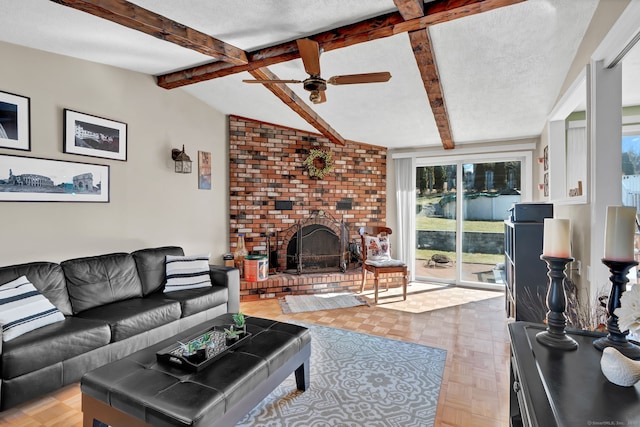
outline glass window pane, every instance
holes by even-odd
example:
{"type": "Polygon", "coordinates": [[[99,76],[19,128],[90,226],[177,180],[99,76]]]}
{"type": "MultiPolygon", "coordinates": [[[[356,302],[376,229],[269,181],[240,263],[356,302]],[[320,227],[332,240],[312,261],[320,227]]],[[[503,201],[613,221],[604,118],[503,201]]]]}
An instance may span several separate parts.
{"type": "Polygon", "coordinates": [[[519,161],[501,162],[465,163],[462,167],[464,174],[464,196],[462,200],[462,216],[461,281],[504,284],[504,221],[508,216],[508,212],[514,203],[520,202],[521,198],[520,190],[521,182],[520,177],[521,165],[519,161]]]}
{"type": "Polygon", "coordinates": [[[456,258],[456,199],[457,167],[456,163],[431,166],[421,166],[416,168],[416,256],[415,265],[417,278],[438,281],[454,282],[456,278],[455,262],[456,258]]]}

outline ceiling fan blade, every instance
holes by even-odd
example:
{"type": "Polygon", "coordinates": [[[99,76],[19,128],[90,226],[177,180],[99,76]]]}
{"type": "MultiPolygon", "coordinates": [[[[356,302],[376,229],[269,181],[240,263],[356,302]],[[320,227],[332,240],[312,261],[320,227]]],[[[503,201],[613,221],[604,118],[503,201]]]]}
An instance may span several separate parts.
{"type": "Polygon", "coordinates": [[[257,79],[253,80],[243,80],[244,83],[259,83],[263,84],[282,83],[302,83],[302,81],[298,80],[264,80],[257,79]]]}
{"type": "Polygon", "coordinates": [[[391,78],[391,74],[388,72],[379,72],[375,73],[355,74],[348,75],[334,76],[327,80],[327,83],[334,85],[357,84],[362,83],[366,83],[387,82],[391,78]]]}
{"type": "Polygon", "coordinates": [[[320,61],[319,63],[320,53],[319,46],[317,42],[307,38],[303,39],[299,39],[296,41],[300,55],[304,65],[305,71],[309,74],[313,76],[320,76],[320,61]]]}

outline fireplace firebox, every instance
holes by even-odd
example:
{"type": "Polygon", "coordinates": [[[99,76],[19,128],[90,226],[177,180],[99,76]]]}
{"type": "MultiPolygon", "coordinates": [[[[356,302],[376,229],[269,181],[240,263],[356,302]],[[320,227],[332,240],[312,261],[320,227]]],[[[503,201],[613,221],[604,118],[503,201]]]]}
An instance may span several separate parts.
{"type": "Polygon", "coordinates": [[[298,274],[321,273],[338,271],[345,272],[349,258],[348,237],[347,227],[344,222],[335,219],[322,211],[313,212],[309,218],[294,225],[285,234],[282,249],[286,263],[285,273],[298,274]]]}

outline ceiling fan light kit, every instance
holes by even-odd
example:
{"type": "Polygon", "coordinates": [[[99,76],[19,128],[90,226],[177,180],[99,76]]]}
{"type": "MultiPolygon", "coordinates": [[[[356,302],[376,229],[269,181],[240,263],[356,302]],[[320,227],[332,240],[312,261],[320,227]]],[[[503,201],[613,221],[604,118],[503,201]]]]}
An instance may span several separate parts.
{"type": "Polygon", "coordinates": [[[251,80],[243,80],[243,82],[248,83],[275,84],[280,83],[290,83],[295,84],[302,83],[304,89],[310,92],[310,101],[316,104],[321,103],[326,101],[326,94],[327,84],[339,85],[388,82],[392,75],[388,72],[381,72],[357,74],[333,76],[326,80],[321,77],[319,60],[321,51],[318,43],[312,39],[305,38],[296,41],[298,48],[305,70],[310,76],[304,80],[263,80],[259,79],[251,80]]]}

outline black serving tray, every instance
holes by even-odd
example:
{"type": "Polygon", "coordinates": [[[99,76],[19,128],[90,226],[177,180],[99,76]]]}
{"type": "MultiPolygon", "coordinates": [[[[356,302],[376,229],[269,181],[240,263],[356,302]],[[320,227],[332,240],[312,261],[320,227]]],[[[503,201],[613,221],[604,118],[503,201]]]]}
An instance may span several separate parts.
{"type": "Polygon", "coordinates": [[[199,358],[195,358],[183,356],[180,344],[176,343],[164,348],[156,353],[157,361],[192,372],[198,372],[219,358],[226,352],[233,349],[243,343],[251,337],[251,333],[246,332],[239,337],[239,339],[230,345],[226,345],[226,335],[224,331],[213,329],[191,336],[184,340],[187,342],[202,338],[207,333],[212,335],[213,347],[208,347],[204,349],[204,354],[201,354],[199,358]]]}

